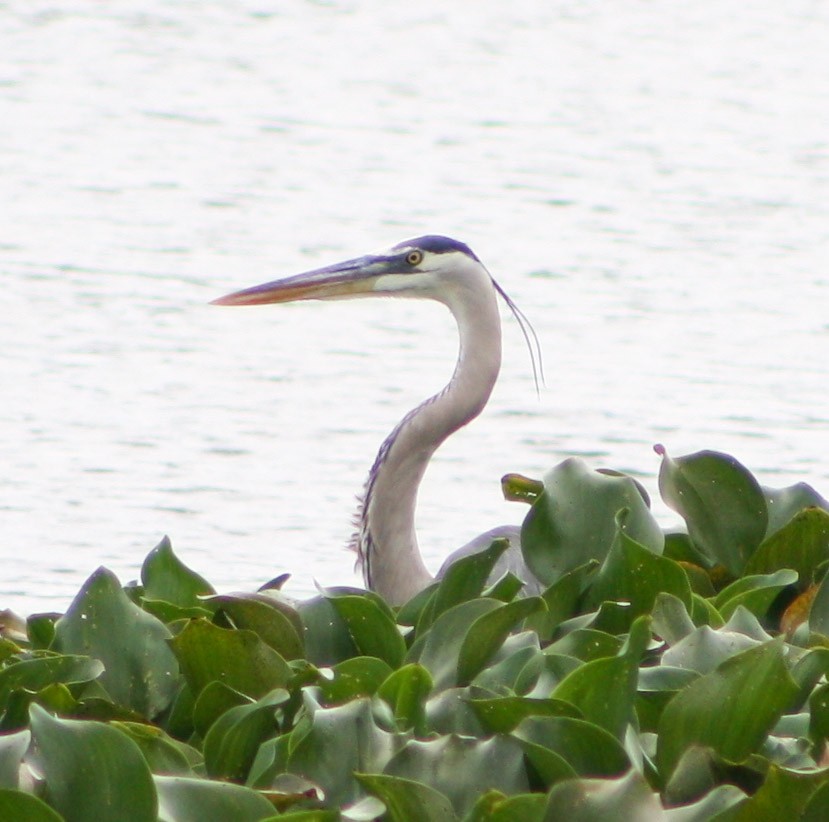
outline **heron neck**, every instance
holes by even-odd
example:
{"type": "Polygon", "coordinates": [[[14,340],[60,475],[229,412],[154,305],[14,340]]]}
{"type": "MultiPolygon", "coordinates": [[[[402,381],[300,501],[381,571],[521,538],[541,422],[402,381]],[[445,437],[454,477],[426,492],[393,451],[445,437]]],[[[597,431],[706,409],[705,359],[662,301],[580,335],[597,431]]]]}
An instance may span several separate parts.
{"type": "Polygon", "coordinates": [[[458,360],[452,378],[445,388],[412,411],[399,423],[382,445],[370,474],[360,518],[360,550],[366,584],[393,604],[401,604],[434,580],[422,561],[415,529],[415,516],[418,488],[433,453],[448,436],[480,414],[487,402],[498,375],[501,361],[500,321],[494,289],[490,286],[473,295],[461,294],[445,301],[457,321],[460,340],[458,360]]]}

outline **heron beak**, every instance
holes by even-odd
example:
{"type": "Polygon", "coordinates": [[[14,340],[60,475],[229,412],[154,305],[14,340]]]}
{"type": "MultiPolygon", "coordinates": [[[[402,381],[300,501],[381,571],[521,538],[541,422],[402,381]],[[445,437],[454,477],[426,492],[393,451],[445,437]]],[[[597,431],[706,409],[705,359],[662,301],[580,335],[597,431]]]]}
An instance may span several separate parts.
{"type": "Polygon", "coordinates": [[[300,274],[258,285],[228,294],[211,302],[216,305],[256,305],[312,299],[341,299],[373,292],[377,277],[387,272],[387,258],[372,256],[365,256],[300,274]]]}

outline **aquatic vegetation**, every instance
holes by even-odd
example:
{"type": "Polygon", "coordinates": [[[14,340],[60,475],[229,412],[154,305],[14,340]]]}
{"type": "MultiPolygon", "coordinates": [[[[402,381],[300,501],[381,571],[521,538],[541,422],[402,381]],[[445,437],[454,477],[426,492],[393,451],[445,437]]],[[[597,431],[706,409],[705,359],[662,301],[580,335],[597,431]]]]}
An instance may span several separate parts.
{"type": "Polygon", "coordinates": [[[166,538],[144,560],[139,583],[124,586],[104,567],[91,574],[65,614],[33,614],[23,625],[7,620],[0,647],[0,819],[171,822],[246,820],[543,820],[816,820],[829,818],[829,581],[829,503],[807,485],[765,490],[733,457],[709,451],[672,459],[661,447],[660,494],[685,522],[684,530],[664,532],[651,514],[649,497],[634,479],[568,459],[540,481],[505,480],[507,495],[531,503],[522,531],[526,562],[547,588],[539,597],[521,597],[521,582],[508,575],[492,582],[489,575],[505,546],[501,541],[457,563],[443,578],[396,610],[372,592],[334,587],[307,601],[293,602],[278,589],[223,595],[178,559],[166,538]]]}

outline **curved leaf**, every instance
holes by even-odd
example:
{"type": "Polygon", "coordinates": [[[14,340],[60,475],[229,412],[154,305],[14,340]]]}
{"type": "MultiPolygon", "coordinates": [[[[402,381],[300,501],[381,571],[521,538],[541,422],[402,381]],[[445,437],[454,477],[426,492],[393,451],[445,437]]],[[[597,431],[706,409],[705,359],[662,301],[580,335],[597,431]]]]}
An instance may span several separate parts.
{"type": "Polygon", "coordinates": [[[529,788],[522,750],[516,740],[508,737],[495,736],[485,741],[451,734],[429,741],[412,740],[392,758],[384,770],[386,774],[424,783],[448,798],[457,814],[463,814],[473,807],[479,796],[486,790],[495,789],[509,794],[526,792],[529,788]]]}
{"type": "Polygon", "coordinates": [[[222,629],[202,618],[191,621],[170,643],[193,694],[197,696],[211,681],[217,681],[255,699],[263,696],[273,689],[286,686],[291,676],[291,670],[283,658],[252,631],[222,629]]]}
{"type": "Polygon", "coordinates": [[[373,695],[384,681],[393,673],[387,662],[372,656],[359,656],[339,663],[332,668],[333,680],[321,677],[317,686],[324,702],[327,706],[344,703],[358,697],[373,695]]]}
{"type": "Polygon", "coordinates": [[[505,604],[481,616],[473,622],[463,639],[459,650],[456,681],[460,685],[466,685],[474,678],[502,645],[513,627],[531,615],[547,608],[540,597],[532,597],[505,604]]]}
{"type": "Polygon", "coordinates": [[[386,818],[392,822],[409,822],[416,819],[420,822],[449,822],[457,818],[448,799],[438,791],[421,782],[383,774],[358,774],[354,776],[369,792],[381,799],[386,807],[386,818]]]}
{"type": "Polygon", "coordinates": [[[580,779],[563,782],[553,787],[548,798],[548,819],[572,820],[572,822],[606,822],[611,819],[628,820],[661,820],[663,811],[661,804],[649,787],[643,776],[632,770],[627,775],[615,780],[580,779]]]}
{"type": "Polygon", "coordinates": [[[216,593],[209,582],[182,563],[173,551],[169,538],[165,536],[161,541],[146,557],[141,570],[141,578],[144,589],[144,596],[149,599],[163,601],[182,607],[200,606],[201,602],[200,597],[216,593]]]}
{"type": "Polygon", "coordinates": [[[504,607],[500,601],[489,599],[473,599],[450,608],[439,617],[425,636],[421,645],[416,644],[409,650],[408,662],[418,662],[431,673],[436,687],[441,689],[457,684],[458,664],[461,647],[468,632],[478,618],[497,609],[504,607]]]}
{"type": "Polygon", "coordinates": [[[656,451],[663,457],[659,474],[659,487],[665,502],[682,516],[694,543],[711,561],[722,564],[735,576],[739,575],[765,536],[768,520],[765,496],[755,478],[734,457],[714,451],[702,451],[675,459],[670,458],[661,446],[656,451]]]}
{"type": "Polygon", "coordinates": [[[664,543],[662,531],[653,517],[634,480],[630,477],[611,475],[590,470],[581,460],[572,458],[564,461],[544,477],[545,491],[533,505],[523,523],[521,539],[525,560],[535,576],[548,586],[566,573],[594,560],[604,561],[616,536],[616,514],[623,509],[628,509],[627,532],[630,537],[655,553],[662,553],[664,543]]]}
{"type": "Polygon", "coordinates": [[[398,727],[402,730],[412,729],[417,733],[424,733],[425,703],[433,687],[433,680],[427,669],[418,664],[408,664],[393,672],[381,685],[376,694],[392,708],[398,727]]]}
{"type": "Polygon", "coordinates": [[[0,788],[7,788],[16,789],[19,785],[19,770],[25,753],[29,746],[30,734],[27,729],[16,733],[0,735],[0,788]]]}
{"type": "Polygon", "coordinates": [[[98,722],[54,718],[36,704],[30,708],[32,736],[37,747],[39,765],[44,775],[51,803],[69,822],[110,822],[122,822],[124,810],[128,808],[131,822],[156,822],[157,801],[149,769],[137,745],[120,731],[98,722]]]}
{"type": "Polygon", "coordinates": [[[691,608],[692,593],[686,572],[674,561],[654,553],[632,539],[627,532],[627,512],[622,512],[617,517],[618,530],[611,549],[595,576],[586,596],[586,607],[592,610],[606,601],[621,601],[629,603],[628,618],[631,622],[640,615],[650,613],[659,593],[673,594],[687,606],[691,608]]]}
{"type": "Polygon", "coordinates": [[[715,598],[713,603],[723,618],[728,620],[738,607],[742,606],[758,617],[764,616],[781,590],[796,583],[798,578],[797,572],[789,569],[783,569],[769,575],[744,576],[734,582],[721,591],[715,598]]]}
{"type": "Polygon", "coordinates": [[[159,800],[158,822],[254,822],[267,819],[274,815],[274,808],[264,797],[253,790],[239,785],[177,776],[155,776],[154,780],[159,800]]]}
{"type": "Polygon", "coordinates": [[[12,822],[65,822],[64,818],[38,798],[32,794],[10,789],[0,789],[0,819],[12,822]]]}
{"type": "Polygon", "coordinates": [[[576,776],[615,776],[625,771],[631,764],[620,742],[605,730],[590,722],[572,717],[529,717],[520,723],[511,735],[519,740],[526,755],[546,785],[550,786],[559,780],[576,776]]]}
{"type": "Polygon", "coordinates": [[[179,688],[179,667],[168,645],[171,634],[164,624],[132,603],[122,589],[115,575],[100,567],[85,583],[65,614],[56,624],[54,648],[68,654],[82,654],[101,660],[106,670],[100,675],[100,682],[115,702],[152,718],[169,706],[179,688]]]}
{"type": "Polygon", "coordinates": [[[798,687],[789,674],[783,655],[782,640],[774,640],[755,648],[751,648],[725,661],[714,671],[692,682],[669,702],[662,714],[659,726],[657,761],[662,779],[667,780],[685,749],[692,745],[708,746],[725,759],[738,763],[757,749],[766,735],[798,694],[798,687]]]}
{"type": "Polygon", "coordinates": [[[277,729],[276,709],[290,698],[286,690],[277,689],[255,703],[231,708],[213,723],[204,740],[204,759],[207,772],[210,776],[240,782],[246,778],[261,743],[277,729]]]}
{"type": "Polygon", "coordinates": [[[216,606],[231,619],[233,627],[253,631],[268,645],[280,654],[285,660],[300,659],[304,654],[302,621],[296,611],[278,597],[278,593],[263,593],[221,595],[210,597],[207,601],[211,606],[216,606]]]}
{"type": "Polygon", "coordinates": [[[406,653],[406,644],[396,624],[386,608],[382,607],[369,596],[329,596],[329,600],[345,623],[356,647],[363,656],[373,656],[384,661],[392,668],[399,667],[406,653]]]}

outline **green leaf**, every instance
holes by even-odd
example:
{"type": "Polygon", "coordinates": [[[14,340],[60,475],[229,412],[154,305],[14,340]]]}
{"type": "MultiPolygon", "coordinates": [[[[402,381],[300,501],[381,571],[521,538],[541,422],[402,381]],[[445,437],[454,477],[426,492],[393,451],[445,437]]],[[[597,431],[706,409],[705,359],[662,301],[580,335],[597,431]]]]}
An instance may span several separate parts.
{"type": "Polygon", "coordinates": [[[577,605],[599,565],[598,561],[593,560],[565,573],[544,591],[541,596],[547,607],[546,611],[537,613],[528,619],[527,626],[537,632],[542,641],[549,641],[555,634],[561,622],[578,614],[577,605]]]}
{"type": "Polygon", "coordinates": [[[615,780],[582,779],[563,782],[554,786],[548,796],[546,820],[567,820],[571,822],[606,822],[611,819],[626,820],[659,820],[662,816],[661,804],[641,774],[633,771],[615,780]]]}
{"type": "Polygon", "coordinates": [[[722,564],[735,576],[739,575],[765,536],[768,520],[765,496],[755,478],[733,457],[713,451],[703,451],[675,459],[670,458],[662,447],[656,449],[663,457],[659,475],[659,487],[665,502],[682,516],[694,543],[711,561],[722,564]]]}
{"type": "Polygon", "coordinates": [[[457,684],[466,685],[479,673],[502,645],[510,632],[516,625],[531,615],[546,608],[543,600],[538,597],[532,597],[505,604],[480,616],[472,624],[464,637],[459,651],[457,669],[457,684]]]}
{"type": "Polygon", "coordinates": [[[10,789],[0,789],[0,819],[10,822],[65,822],[64,818],[38,798],[29,793],[10,789]]]}
{"type": "Polygon", "coordinates": [[[324,597],[314,597],[297,604],[297,610],[302,620],[304,628],[304,643],[306,660],[319,667],[327,667],[354,656],[359,653],[352,639],[346,623],[339,615],[332,602],[324,597]]]}
{"type": "Polygon", "coordinates": [[[386,807],[386,818],[392,822],[410,822],[415,819],[419,822],[450,822],[457,818],[448,799],[441,793],[425,784],[405,778],[379,774],[358,774],[354,776],[372,794],[382,800],[386,807]]]}
{"type": "Polygon", "coordinates": [[[183,607],[201,606],[200,597],[216,593],[214,589],[206,580],[183,564],[174,553],[169,539],[165,536],[161,541],[146,557],[141,570],[141,578],[144,589],[144,596],[151,600],[159,600],[183,607]]]}
{"type": "Polygon", "coordinates": [[[553,690],[552,697],[571,703],[578,708],[586,719],[605,729],[619,739],[624,737],[626,727],[634,715],[634,702],[638,677],[639,661],[650,638],[649,623],[647,617],[640,617],[632,626],[629,640],[618,656],[593,660],[577,668],[565,677],[553,690]]]}
{"type": "Polygon", "coordinates": [[[411,740],[390,760],[384,773],[426,784],[448,798],[457,814],[462,815],[472,808],[480,795],[486,790],[495,789],[507,794],[528,792],[529,787],[522,750],[517,741],[509,737],[496,736],[483,740],[451,734],[427,741],[411,740]]]}
{"type": "Polygon", "coordinates": [[[100,661],[87,656],[69,655],[50,655],[12,663],[0,671],[0,706],[4,706],[12,691],[23,688],[32,691],[38,691],[54,683],[62,683],[71,684],[87,682],[95,679],[103,674],[104,666],[100,661]]]}
{"type": "Polygon", "coordinates": [[[99,568],[85,583],[65,614],[57,623],[54,647],[64,653],[88,655],[101,661],[106,669],[98,680],[115,702],[148,717],[154,717],[170,705],[179,687],[179,668],[167,643],[171,635],[164,624],[132,603],[122,589],[116,577],[105,568],[99,568]]]}
{"type": "Polygon", "coordinates": [[[359,799],[359,787],[353,776],[355,772],[382,772],[392,754],[395,743],[393,735],[379,727],[374,718],[372,701],[362,698],[334,708],[320,708],[313,703],[310,695],[305,692],[305,707],[308,717],[307,724],[295,728],[291,735],[288,771],[310,780],[323,788],[328,802],[336,806],[359,799]]]}
{"type": "Polygon", "coordinates": [[[520,723],[511,735],[518,740],[525,754],[540,778],[547,787],[561,780],[585,775],[610,777],[620,774],[630,766],[630,761],[620,742],[605,730],[590,722],[572,717],[529,717],[520,723]]]}
{"type": "Polygon", "coordinates": [[[422,632],[446,611],[461,603],[480,597],[498,561],[507,549],[510,542],[505,539],[497,539],[487,548],[477,553],[462,558],[449,565],[439,583],[429,604],[424,611],[418,623],[418,633],[422,632]]]}
{"type": "Polygon", "coordinates": [[[227,711],[213,723],[204,740],[204,759],[207,772],[211,777],[234,781],[242,781],[246,778],[261,743],[277,730],[276,709],[290,698],[285,689],[276,689],[255,703],[236,706],[227,711]]]}
{"type": "Polygon", "coordinates": [[[361,656],[340,662],[332,668],[333,679],[320,678],[318,687],[324,703],[328,706],[347,702],[357,697],[373,695],[393,672],[387,663],[377,657],[361,656]]]}
{"type": "Polygon", "coordinates": [[[392,708],[398,728],[405,730],[411,729],[420,734],[425,733],[425,704],[433,686],[433,680],[427,669],[418,664],[408,664],[393,672],[381,685],[376,694],[392,708]]]}
{"type": "Polygon", "coordinates": [[[766,574],[786,568],[796,571],[800,580],[800,587],[804,588],[814,581],[819,567],[829,560],[829,512],[819,508],[812,507],[800,511],[784,526],[767,537],[747,563],[745,570],[745,574],[766,574]]]}
{"type": "Polygon", "coordinates": [[[0,735],[0,788],[7,788],[16,789],[19,785],[19,771],[21,763],[30,741],[30,733],[26,730],[15,733],[0,735]]]}
{"type": "Polygon", "coordinates": [[[212,606],[216,606],[229,618],[234,628],[251,630],[286,660],[298,659],[304,657],[303,632],[303,625],[298,613],[276,592],[264,593],[221,595],[211,597],[206,601],[212,606]]]}
{"type": "Polygon", "coordinates": [[[111,727],[118,729],[130,738],[139,748],[153,773],[158,774],[192,776],[194,767],[200,766],[203,760],[202,755],[195,749],[178,740],[172,738],[157,726],[134,722],[119,722],[111,722],[111,727]]]}
{"type": "Polygon", "coordinates": [[[120,731],[98,722],[54,718],[36,704],[31,706],[31,720],[32,738],[37,746],[39,765],[44,775],[51,803],[69,822],[110,822],[122,822],[125,809],[129,809],[130,822],[156,822],[157,801],[149,769],[137,745],[120,731]]]}
{"type": "Polygon", "coordinates": [[[692,745],[708,746],[723,758],[738,763],[754,752],[798,693],[798,687],[789,674],[784,658],[782,640],[775,640],[732,656],[710,673],[692,682],[669,702],[662,714],[659,726],[657,761],[661,778],[666,781],[685,750],[692,745]]]}
{"type": "Polygon", "coordinates": [[[360,654],[364,656],[373,656],[386,662],[392,668],[398,668],[406,655],[406,644],[385,603],[381,604],[368,595],[362,596],[345,595],[347,596],[328,596],[339,616],[343,619],[360,654]]]}
{"type": "Polygon", "coordinates": [[[769,519],[767,535],[771,536],[788,524],[797,514],[805,509],[814,508],[829,512],[829,502],[818,493],[808,484],[802,482],[782,489],[762,488],[766,498],[769,519]]]}
{"type": "Polygon", "coordinates": [[[471,699],[469,702],[486,731],[492,733],[508,733],[513,730],[527,717],[563,717],[580,718],[581,714],[576,707],[562,700],[550,698],[535,698],[516,696],[471,699]]]}
{"type": "Polygon", "coordinates": [[[252,789],[238,785],[177,776],[155,776],[154,780],[159,800],[158,822],[235,822],[257,822],[271,818],[274,814],[274,807],[261,795],[252,789]]]}
{"type": "Polygon", "coordinates": [[[488,791],[479,798],[474,807],[462,822],[530,822],[543,822],[547,798],[544,794],[535,793],[529,794],[519,794],[508,797],[497,791],[488,791]]]}
{"type": "Polygon", "coordinates": [[[524,556],[534,575],[546,585],[550,585],[570,571],[594,560],[604,561],[616,536],[616,514],[623,509],[628,509],[627,532],[630,537],[657,554],[662,553],[664,542],[662,531],[653,517],[634,480],[629,477],[612,475],[590,470],[580,459],[568,459],[549,472],[544,479],[545,491],[532,506],[522,526],[522,544],[524,556]]]}
{"type": "Polygon", "coordinates": [[[764,616],[781,590],[797,582],[797,574],[794,570],[784,569],[767,575],[744,576],[732,583],[721,591],[714,600],[714,605],[724,619],[728,620],[740,604],[758,617],[764,616]]]}
{"type": "Polygon", "coordinates": [[[422,644],[413,644],[408,656],[408,662],[418,662],[431,673],[436,688],[441,689],[457,685],[458,661],[462,645],[467,633],[478,618],[504,606],[500,601],[488,599],[473,599],[450,608],[437,619],[423,639],[422,644]]]}
{"type": "Polygon", "coordinates": [[[613,545],[586,595],[586,605],[589,610],[595,609],[605,601],[622,601],[630,604],[628,618],[630,622],[640,615],[650,613],[660,592],[672,594],[681,600],[687,607],[691,607],[691,589],[685,571],[673,560],[657,555],[632,539],[627,533],[626,514],[620,513],[617,519],[618,529],[613,545]]]}
{"type": "Polygon", "coordinates": [[[291,675],[291,669],[279,654],[263,642],[256,633],[246,630],[231,630],[220,628],[203,619],[197,619],[189,622],[183,631],[169,642],[193,693],[197,696],[211,681],[218,681],[256,700],[276,688],[286,687],[291,675]]]}

